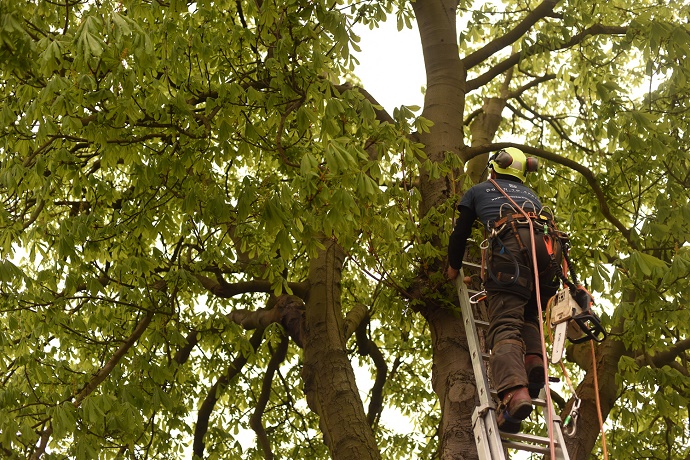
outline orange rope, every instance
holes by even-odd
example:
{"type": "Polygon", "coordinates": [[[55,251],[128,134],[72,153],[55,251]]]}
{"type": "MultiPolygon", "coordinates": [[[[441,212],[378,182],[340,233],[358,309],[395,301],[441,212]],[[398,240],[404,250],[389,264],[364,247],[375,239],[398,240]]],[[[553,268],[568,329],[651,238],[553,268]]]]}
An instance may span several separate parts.
{"type": "Polygon", "coordinates": [[[607,446],[602,413],[601,408],[601,404],[600,400],[598,379],[596,358],[595,349],[593,341],[590,341],[591,349],[592,363],[594,382],[595,395],[597,412],[602,438],[602,447],[604,458],[606,460],[608,460],[608,455],[607,446]]]}
{"type": "MultiPolygon", "coordinates": [[[[601,407],[596,359],[596,354],[593,341],[590,341],[592,361],[593,383],[595,394],[596,407],[600,430],[602,437],[602,449],[604,457],[604,460],[608,460],[608,454],[606,436],[601,407]]],[[[573,395],[577,398],[576,392],[567,370],[562,360],[559,363],[567,384],[573,395]]],[[[553,339],[551,327],[549,325],[548,332],[550,341],[553,342],[553,339]]],[[[547,307],[547,311],[546,316],[548,321],[550,307],[550,303],[547,307]]]]}
{"type": "MultiPolygon", "coordinates": [[[[544,334],[543,315],[540,291],[538,262],[536,252],[536,246],[534,234],[533,222],[521,208],[519,209],[528,220],[530,231],[530,235],[532,251],[533,265],[535,280],[535,287],[538,312],[540,320],[539,322],[543,360],[546,360],[547,355],[544,334]]],[[[545,390],[547,406],[547,415],[548,425],[549,443],[551,458],[556,458],[553,428],[553,407],[550,392],[548,370],[548,365],[544,365],[545,386],[545,390]]]]}

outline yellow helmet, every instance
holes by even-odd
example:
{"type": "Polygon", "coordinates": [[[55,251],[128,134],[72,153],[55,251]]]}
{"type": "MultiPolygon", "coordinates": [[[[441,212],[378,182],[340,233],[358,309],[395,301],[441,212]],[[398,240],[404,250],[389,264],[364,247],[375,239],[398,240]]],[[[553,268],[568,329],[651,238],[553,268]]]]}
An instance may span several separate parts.
{"type": "Polygon", "coordinates": [[[521,182],[525,182],[527,172],[533,172],[537,170],[538,164],[538,160],[533,157],[527,157],[520,149],[513,147],[508,147],[495,153],[489,160],[489,165],[496,173],[508,175],[518,178],[521,182]]]}

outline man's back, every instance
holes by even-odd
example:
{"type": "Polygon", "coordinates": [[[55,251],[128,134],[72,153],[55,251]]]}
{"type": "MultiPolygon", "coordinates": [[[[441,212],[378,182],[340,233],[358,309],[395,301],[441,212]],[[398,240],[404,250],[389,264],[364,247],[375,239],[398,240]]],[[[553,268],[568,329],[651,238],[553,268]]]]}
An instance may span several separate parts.
{"type": "MultiPolygon", "coordinates": [[[[476,185],[469,189],[463,197],[459,205],[472,209],[484,225],[488,227],[489,222],[498,220],[501,216],[518,212],[509,202],[507,198],[489,181],[486,181],[476,185]]],[[[533,190],[519,182],[503,179],[495,179],[496,183],[520,206],[525,210],[539,212],[542,207],[541,201],[533,190]]]]}

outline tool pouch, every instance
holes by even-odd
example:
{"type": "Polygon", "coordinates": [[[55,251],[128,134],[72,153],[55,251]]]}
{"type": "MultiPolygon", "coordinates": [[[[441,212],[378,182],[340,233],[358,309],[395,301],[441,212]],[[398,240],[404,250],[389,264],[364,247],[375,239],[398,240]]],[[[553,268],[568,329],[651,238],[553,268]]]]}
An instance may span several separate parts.
{"type": "Polygon", "coordinates": [[[533,288],[533,277],[532,270],[528,267],[520,264],[500,263],[489,267],[489,273],[485,285],[487,292],[504,292],[513,294],[525,299],[531,299],[533,288]]]}

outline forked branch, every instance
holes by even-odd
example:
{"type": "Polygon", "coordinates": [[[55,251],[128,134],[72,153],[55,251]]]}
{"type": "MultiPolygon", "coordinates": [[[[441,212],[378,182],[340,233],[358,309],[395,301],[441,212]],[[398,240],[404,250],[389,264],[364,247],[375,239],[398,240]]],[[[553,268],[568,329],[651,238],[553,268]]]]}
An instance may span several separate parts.
{"type": "Polygon", "coordinates": [[[262,386],[261,393],[256,403],[255,410],[249,421],[250,425],[257,435],[257,438],[264,453],[264,458],[268,460],[273,460],[274,456],[269,438],[263,425],[262,418],[270,397],[273,378],[279,367],[285,359],[287,355],[289,340],[284,334],[278,347],[273,353],[264,376],[262,386]]]}
{"type": "Polygon", "coordinates": [[[356,331],[357,344],[360,355],[372,357],[376,370],[376,377],[371,392],[371,397],[368,409],[367,418],[369,424],[373,426],[379,418],[383,408],[383,388],[386,382],[388,370],[386,361],[380,349],[373,340],[371,340],[367,333],[367,329],[369,322],[369,317],[367,316],[365,321],[361,321],[356,331]]]}
{"type": "MultiPolygon", "coordinates": [[[[193,445],[193,454],[199,458],[203,458],[203,454],[205,449],[204,437],[208,430],[209,420],[218,399],[221,393],[227,386],[241,371],[243,367],[248,361],[248,357],[240,352],[223,375],[219,377],[215,384],[210,387],[206,397],[199,409],[195,431],[193,445]]],[[[250,339],[250,343],[254,351],[258,350],[263,338],[263,328],[255,331],[250,339]]]]}

